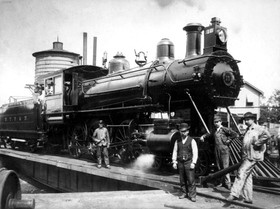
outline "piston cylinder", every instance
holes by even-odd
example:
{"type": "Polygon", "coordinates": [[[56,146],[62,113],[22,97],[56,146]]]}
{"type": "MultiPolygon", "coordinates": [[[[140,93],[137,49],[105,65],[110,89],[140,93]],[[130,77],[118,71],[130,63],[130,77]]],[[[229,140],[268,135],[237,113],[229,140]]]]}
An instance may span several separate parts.
{"type": "Polygon", "coordinates": [[[154,132],[150,133],[147,137],[147,145],[150,151],[154,152],[155,153],[167,153],[172,152],[175,141],[181,137],[179,132],[175,130],[173,130],[166,134],[155,134],[154,132]]]}

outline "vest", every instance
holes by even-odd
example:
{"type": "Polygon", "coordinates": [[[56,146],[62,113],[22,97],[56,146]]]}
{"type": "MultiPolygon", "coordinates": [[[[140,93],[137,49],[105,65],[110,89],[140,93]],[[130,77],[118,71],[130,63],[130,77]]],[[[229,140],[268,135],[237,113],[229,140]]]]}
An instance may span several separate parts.
{"type": "Polygon", "coordinates": [[[186,141],[184,145],[182,142],[182,139],[178,140],[177,143],[178,149],[177,154],[178,152],[177,156],[177,160],[182,162],[192,160],[193,156],[191,142],[192,142],[192,138],[188,136],[186,141]]]}

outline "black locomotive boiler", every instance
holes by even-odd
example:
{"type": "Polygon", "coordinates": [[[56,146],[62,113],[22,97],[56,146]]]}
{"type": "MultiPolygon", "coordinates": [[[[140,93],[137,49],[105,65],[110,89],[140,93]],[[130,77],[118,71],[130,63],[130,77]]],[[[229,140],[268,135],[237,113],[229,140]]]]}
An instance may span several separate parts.
{"type": "MultiPolygon", "coordinates": [[[[238,96],[243,80],[236,61],[227,51],[227,33],[226,28],[222,27],[218,18],[212,18],[211,25],[204,27],[200,24],[188,24],[184,29],[187,33],[186,56],[182,59],[174,59],[174,44],[168,39],[163,39],[158,43],[156,61],[148,64],[143,60],[136,60],[138,67],[130,68],[128,62],[122,54],[118,54],[107,64],[109,68],[85,65],[76,66],[45,75],[41,79],[45,94],[42,100],[34,101],[30,108],[30,101],[20,102],[3,105],[0,111],[1,122],[0,127],[0,137],[11,143],[22,141],[29,145],[34,150],[40,146],[54,146],[69,150],[74,157],[79,157],[92,141],[92,134],[100,119],[105,121],[110,132],[111,138],[110,154],[126,162],[130,162],[137,158],[141,153],[152,153],[156,155],[156,167],[159,167],[162,161],[168,161],[171,156],[173,144],[179,134],[176,127],[183,121],[191,124],[190,136],[197,137],[212,129],[213,116],[217,107],[226,107],[233,105],[238,96]],[[203,53],[201,53],[201,40],[204,36],[204,46],[203,53]]],[[[199,154],[201,166],[197,165],[199,174],[203,174],[207,171],[209,162],[201,159],[206,159],[211,145],[206,147],[199,144],[199,154]]]]}

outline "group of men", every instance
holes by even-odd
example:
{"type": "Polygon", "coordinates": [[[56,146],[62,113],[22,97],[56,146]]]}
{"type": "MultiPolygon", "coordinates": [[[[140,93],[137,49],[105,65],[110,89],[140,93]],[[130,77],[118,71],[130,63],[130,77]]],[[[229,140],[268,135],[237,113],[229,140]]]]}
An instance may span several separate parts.
{"type": "MultiPolygon", "coordinates": [[[[239,198],[241,194],[245,203],[253,204],[253,194],[252,171],[258,161],[263,161],[266,147],[266,143],[270,137],[269,132],[260,126],[256,124],[254,120],[255,116],[250,112],[246,112],[244,116],[245,123],[247,127],[243,140],[242,149],[242,163],[238,170],[234,183],[231,184],[230,174],[226,174],[221,180],[218,186],[223,186],[231,191],[227,200],[232,201],[239,198]]],[[[176,140],[173,150],[172,159],[174,169],[178,169],[180,177],[180,183],[182,191],[182,195],[178,198],[188,198],[195,203],[196,199],[195,172],[195,166],[198,154],[196,141],[189,136],[189,125],[185,123],[182,123],[179,130],[181,134],[181,139],[176,140]]],[[[214,137],[215,141],[215,154],[217,166],[219,170],[227,168],[229,165],[229,161],[230,151],[229,146],[233,139],[237,138],[238,134],[229,128],[223,127],[221,117],[215,115],[214,120],[216,130],[212,133],[201,136],[200,140],[203,141],[209,137],[214,137]]]]}
{"type": "MultiPolygon", "coordinates": [[[[244,116],[245,123],[247,126],[243,140],[242,149],[242,163],[237,173],[234,183],[231,183],[230,175],[227,174],[221,178],[219,184],[216,186],[223,186],[231,191],[227,200],[232,201],[242,196],[245,203],[253,203],[253,194],[252,171],[258,161],[262,161],[264,158],[264,154],[266,147],[266,143],[270,137],[269,132],[262,127],[256,124],[254,120],[255,116],[250,112],[246,112],[244,116]]],[[[182,194],[179,199],[188,198],[192,201],[196,202],[195,168],[198,157],[198,150],[196,141],[191,137],[189,136],[190,126],[186,123],[181,123],[179,130],[182,136],[174,142],[172,157],[173,168],[178,169],[180,178],[180,185],[182,190],[182,194]]],[[[229,162],[230,152],[229,145],[239,135],[231,129],[223,126],[221,117],[215,115],[214,122],[216,129],[213,133],[204,134],[200,139],[202,141],[206,140],[210,137],[214,137],[215,141],[215,154],[217,166],[219,170],[229,167],[229,162]]],[[[110,168],[108,154],[108,150],[110,143],[109,133],[102,120],[99,123],[99,127],[94,132],[93,137],[95,144],[97,147],[97,167],[100,168],[102,163],[101,152],[103,153],[105,165],[106,168],[110,168]]]]}

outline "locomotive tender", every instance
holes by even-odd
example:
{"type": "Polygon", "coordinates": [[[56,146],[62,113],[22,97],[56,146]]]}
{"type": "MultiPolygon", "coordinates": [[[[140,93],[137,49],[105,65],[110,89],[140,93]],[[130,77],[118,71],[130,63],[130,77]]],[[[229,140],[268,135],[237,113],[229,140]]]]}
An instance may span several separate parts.
{"type": "MultiPolygon", "coordinates": [[[[10,143],[13,148],[18,141],[24,142],[33,150],[40,146],[53,146],[58,145],[62,149],[69,149],[71,155],[78,158],[92,141],[92,134],[100,119],[105,121],[110,132],[111,138],[110,154],[118,157],[124,162],[129,162],[136,158],[142,153],[154,153],[157,160],[155,166],[160,166],[161,161],[170,159],[174,141],[181,136],[176,128],[180,122],[186,122],[191,125],[190,136],[197,137],[212,129],[213,116],[217,107],[226,107],[233,105],[238,96],[240,89],[243,84],[243,79],[239,72],[238,63],[227,51],[227,29],[221,26],[219,18],[212,18],[210,26],[204,27],[200,24],[191,23],[183,28],[187,33],[186,56],[182,59],[174,59],[174,44],[168,39],[162,39],[157,46],[157,60],[149,64],[137,61],[140,67],[130,68],[129,64],[122,54],[118,54],[109,63],[109,68],[86,65],[77,66],[57,71],[43,76],[43,90],[45,94],[42,100],[17,102],[3,105],[0,110],[0,137],[10,143]],[[201,55],[201,39],[204,31],[204,49],[201,55]]],[[[198,172],[203,175],[208,169],[207,153],[212,146],[206,147],[199,143],[199,155],[198,172]],[[205,166],[203,160],[207,161],[205,166]]]]}

